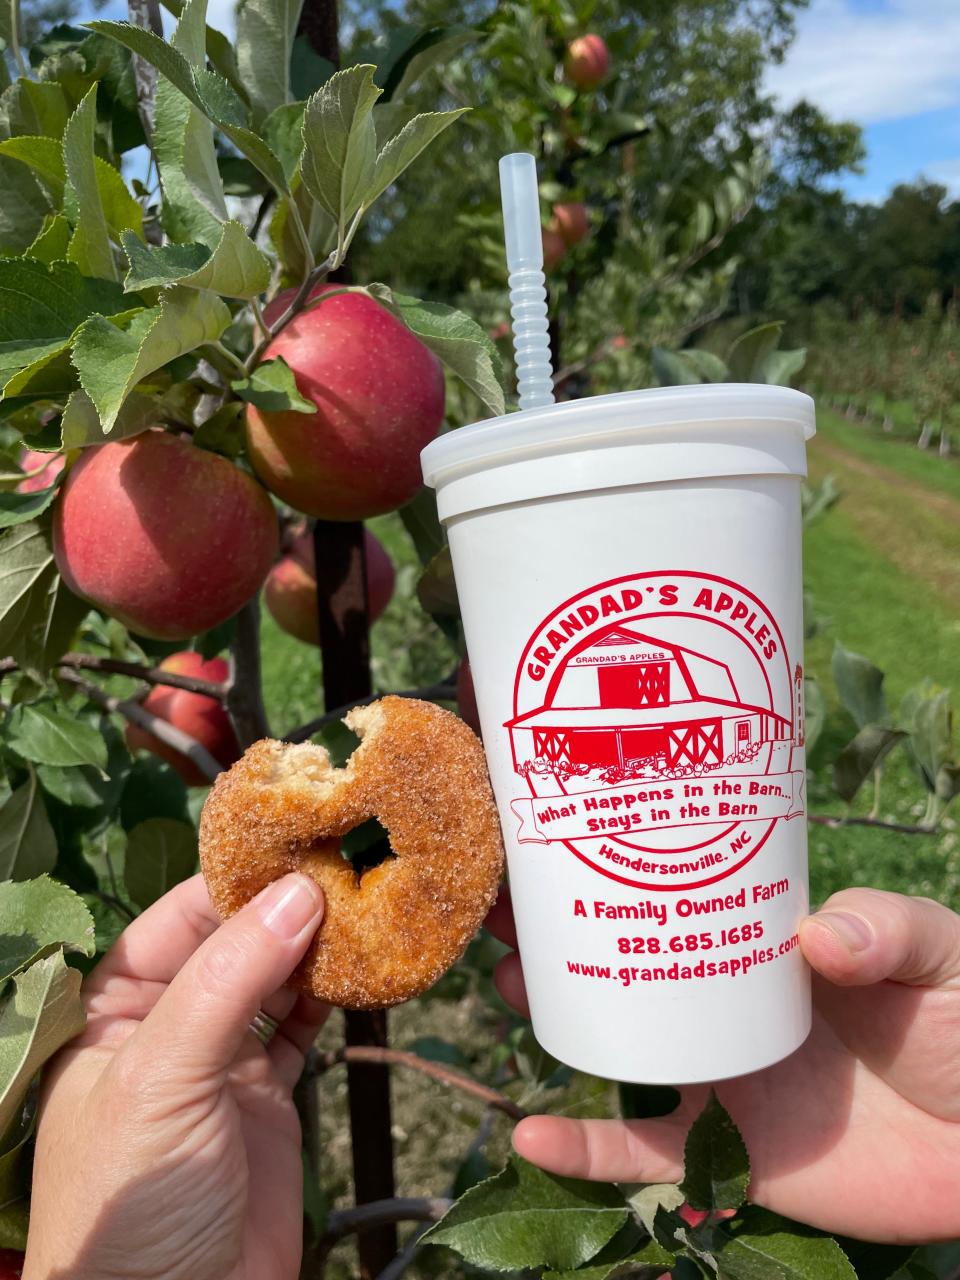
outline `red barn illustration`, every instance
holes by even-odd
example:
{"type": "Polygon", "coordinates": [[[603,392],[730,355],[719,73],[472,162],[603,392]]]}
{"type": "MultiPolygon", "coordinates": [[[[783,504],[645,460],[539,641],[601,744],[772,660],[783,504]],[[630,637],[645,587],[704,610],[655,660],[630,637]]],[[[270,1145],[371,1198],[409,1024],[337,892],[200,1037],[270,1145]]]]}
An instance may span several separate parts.
{"type": "Polygon", "coordinates": [[[544,705],[509,722],[516,764],[538,760],[561,766],[623,769],[629,772],[701,770],[754,759],[761,745],[791,739],[792,727],[788,720],[770,710],[743,702],[728,665],[687,648],[616,624],[570,653],[551,682],[544,705]]]}

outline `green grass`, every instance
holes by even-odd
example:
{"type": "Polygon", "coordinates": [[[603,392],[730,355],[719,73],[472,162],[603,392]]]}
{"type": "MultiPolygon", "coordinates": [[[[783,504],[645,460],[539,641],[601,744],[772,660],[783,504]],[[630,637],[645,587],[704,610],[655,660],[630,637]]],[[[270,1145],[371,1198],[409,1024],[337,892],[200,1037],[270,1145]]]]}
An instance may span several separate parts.
{"type": "Polygon", "coordinates": [[[938,455],[935,447],[928,450],[918,449],[914,441],[884,433],[878,426],[854,423],[833,412],[818,409],[818,432],[853,453],[887,468],[894,469],[905,477],[960,500],[960,458],[953,456],[942,458],[938,455]]]}
{"type": "MultiPolygon", "coordinates": [[[[926,677],[954,690],[960,706],[960,618],[943,568],[956,570],[957,531],[949,504],[924,505],[923,491],[960,498],[960,467],[821,411],[819,428],[828,444],[841,446],[854,460],[862,458],[909,481],[908,491],[890,485],[884,473],[866,474],[819,455],[815,441],[810,451],[813,476],[834,471],[845,493],[839,504],[805,532],[804,581],[813,598],[821,629],[806,645],[806,670],[817,678],[826,695],[828,714],[823,733],[811,756],[810,812],[843,812],[830,787],[831,760],[855,732],[855,724],[840,706],[832,681],[831,656],[836,641],[868,658],[887,673],[885,684],[889,705],[895,710],[906,690],[926,677]]],[[[861,827],[828,828],[810,825],[812,895],[815,901],[848,884],[868,884],[900,892],[930,894],[960,909],[960,843],[954,818],[949,816],[936,836],[914,836],[861,827]]],[[[915,822],[924,809],[925,793],[902,752],[896,752],[884,773],[881,816],[898,821],[915,822]]],[[[865,814],[872,798],[867,787],[855,803],[853,812],[865,814]]]]}

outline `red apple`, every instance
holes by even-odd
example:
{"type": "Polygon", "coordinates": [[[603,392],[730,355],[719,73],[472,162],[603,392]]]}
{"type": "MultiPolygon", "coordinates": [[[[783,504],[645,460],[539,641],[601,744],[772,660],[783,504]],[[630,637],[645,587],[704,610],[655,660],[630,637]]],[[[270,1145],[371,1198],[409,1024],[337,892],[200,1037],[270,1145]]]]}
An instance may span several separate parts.
{"type": "Polygon", "coordinates": [[[582,202],[567,202],[554,205],[551,226],[561,237],[568,247],[573,247],[584,239],[589,234],[589,223],[586,205],[582,202]]]}
{"type": "Polygon", "coordinates": [[[580,89],[587,90],[597,87],[608,74],[610,62],[609,53],[605,42],[601,36],[592,33],[573,39],[568,46],[564,61],[564,68],[568,79],[580,89]]]}
{"type": "Polygon", "coordinates": [[[613,336],[610,341],[611,350],[625,350],[629,345],[628,339],[621,333],[613,336]]]}
{"type": "MultiPolygon", "coordinates": [[[[242,753],[230,720],[221,702],[215,698],[164,685],[157,685],[150,690],[141,705],[156,716],[186,733],[202,745],[225,769],[239,759],[242,753]]],[[[186,757],[139,726],[130,723],[125,731],[129,750],[146,749],[171,764],[186,784],[192,786],[208,785],[210,780],[186,757]]],[[[222,658],[216,657],[205,662],[199,652],[185,651],[171,655],[159,664],[161,670],[220,683],[228,679],[229,664],[222,658]]]]}
{"type": "Polygon", "coordinates": [[[458,669],[456,683],[457,704],[459,712],[464,721],[479,735],[481,731],[478,710],[470,666],[468,658],[464,658],[458,669]]]}
{"type": "Polygon", "coordinates": [[[56,504],[54,518],[54,555],[63,580],[74,591],[139,634],[162,639],[184,639],[203,632],[228,619],[257,593],[278,551],[278,526],[271,500],[255,480],[223,457],[194,447],[188,440],[160,429],[152,429],[130,439],[84,449],[68,473],[56,504]]]}
{"type": "Polygon", "coordinates": [[[13,1249],[0,1249],[0,1280],[21,1280],[25,1255],[21,1251],[13,1249]]]}
{"type": "MultiPolygon", "coordinates": [[[[438,359],[390,312],[363,293],[340,294],[306,309],[280,332],[264,353],[264,361],[282,356],[294,371],[300,393],[318,407],[315,415],[288,411],[267,412],[250,405],[247,410],[247,449],[254,469],[268,489],[297,510],[329,520],[359,520],[394,509],[410,500],[422,484],[419,452],[437,433],[443,420],[445,397],[444,375],[438,359]]],[[[289,299],[289,292],[276,298],[266,312],[267,320],[275,319],[289,299]]],[[[310,295],[316,298],[336,286],[320,285],[310,295]]]]}
{"type": "Polygon", "coordinates": [[[16,485],[17,493],[28,493],[35,492],[48,488],[63,469],[65,462],[64,454],[36,451],[24,448],[21,452],[18,460],[21,470],[28,473],[35,472],[16,485]]]}
{"type": "Polygon", "coordinates": [[[559,232],[546,227],[542,232],[544,272],[549,272],[556,266],[566,253],[566,244],[559,232]]]}
{"type": "MultiPolygon", "coordinates": [[[[308,531],[297,537],[286,555],[271,570],[264,587],[264,602],[280,628],[305,643],[319,645],[320,641],[317,607],[317,587],[313,535],[308,531]]],[[[367,575],[367,602],[369,622],[373,623],[385,610],[393,594],[395,579],[394,567],[387,553],[377,538],[365,528],[364,541],[367,575]]]]}

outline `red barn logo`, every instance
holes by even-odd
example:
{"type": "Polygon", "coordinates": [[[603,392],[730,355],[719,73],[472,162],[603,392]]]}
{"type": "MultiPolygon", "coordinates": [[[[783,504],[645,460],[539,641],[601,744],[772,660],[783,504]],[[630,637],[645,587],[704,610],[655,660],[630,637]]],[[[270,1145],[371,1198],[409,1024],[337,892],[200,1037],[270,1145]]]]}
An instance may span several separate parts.
{"type": "Polygon", "coordinates": [[[685,572],[643,574],[600,584],[564,603],[539,625],[520,658],[514,692],[514,715],[508,722],[516,770],[532,797],[513,801],[521,843],[560,844],[606,876],[640,888],[692,888],[727,876],[756,854],[778,821],[803,813],[802,669],[790,663],[778,625],[754,594],[722,578],[685,572]]]}

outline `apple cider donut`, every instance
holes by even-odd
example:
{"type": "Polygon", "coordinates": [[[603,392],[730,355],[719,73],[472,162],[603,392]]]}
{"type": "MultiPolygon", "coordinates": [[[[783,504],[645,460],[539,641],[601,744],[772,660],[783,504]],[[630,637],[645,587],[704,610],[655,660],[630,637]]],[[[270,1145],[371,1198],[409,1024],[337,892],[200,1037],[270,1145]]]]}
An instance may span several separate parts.
{"type": "Polygon", "coordinates": [[[270,882],[291,871],[305,872],[321,886],[327,899],[322,928],[290,980],[290,986],[349,1009],[373,1009],[398,1004],[426,990],[460,957],[495,898],[503,864],[502,840],[481,744],[470,728],[454,714],[423,701],[390,696],[351,711],[344,721],[362,740],[343,769],[334,768],[324,747],[308,743],[292,745],[269,739],[252,744],[240,761],[218,777],[205,804],[200,823],[200,858],[210,897],[222,919],[232,915],[270,882]],[[387,829],[393,856],[358,875],[340,851],[339,838],[374,816],[387,829]]]}

